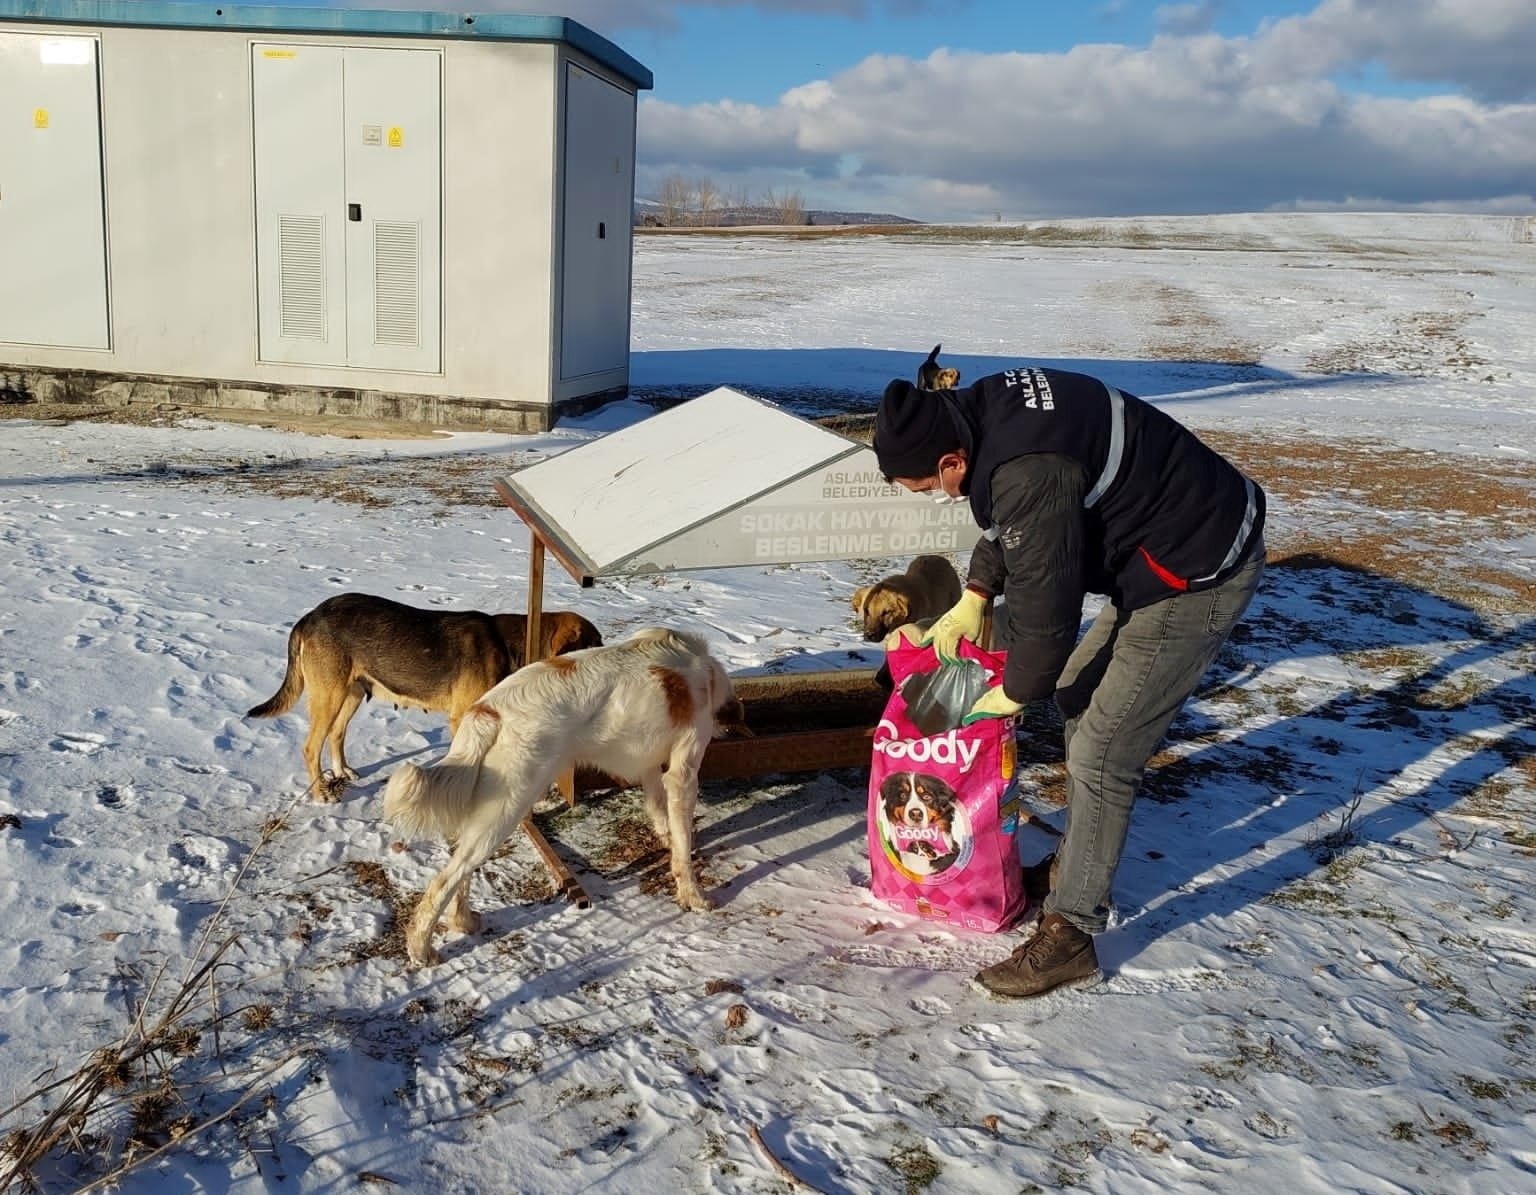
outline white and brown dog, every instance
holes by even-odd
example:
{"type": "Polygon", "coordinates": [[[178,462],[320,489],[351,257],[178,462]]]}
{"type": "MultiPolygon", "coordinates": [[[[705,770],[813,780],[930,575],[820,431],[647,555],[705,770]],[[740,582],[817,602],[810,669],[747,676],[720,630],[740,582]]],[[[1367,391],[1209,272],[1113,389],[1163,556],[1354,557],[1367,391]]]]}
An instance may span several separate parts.
{"type": "Polygon", "coordinates": [[[895,629],[909,623],[938,618],[958,602],[963,588],[955,569],[946,558],[936,555],[920,555],[913,560],[904,573],[888,576],[874,585],[859,588],[851,595],[851,605],[860,619],[863,636],[869,642],[882,641],[895,629]]]}
{"type": "Polygon", "coordinates": [[[700,888],[691,861],[700,762],[721,721],[740,721],[741,708],[725,670],[699,637],[663,629],[646,629],[620,644],[577,651],[523,667],[485,693],[465,714],[443,759],[426,768],[405,764],[391,778],[385,792],[384,814],[404,836],[436,834],[456,843],[449,862],[429,884],[406,931],[407,951],[415,965],[432,965],[439,958],[430,941],[439,917],[452,902],[449,925],[460,932],[476,932],[480,922],[467,903],[470,874],[521,824],[558,774],[579,763],[643,785],[652,828],[670,850],[677,903],[688,910],[707,911],[713,903],[700,888]]]}

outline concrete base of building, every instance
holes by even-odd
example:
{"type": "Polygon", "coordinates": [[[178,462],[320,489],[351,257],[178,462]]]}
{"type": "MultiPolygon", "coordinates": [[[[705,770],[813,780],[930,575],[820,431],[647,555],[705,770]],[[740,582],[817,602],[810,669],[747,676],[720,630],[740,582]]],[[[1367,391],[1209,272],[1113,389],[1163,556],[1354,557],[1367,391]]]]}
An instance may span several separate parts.
{"type": "Polygon", "coordinates": [[[151,375],[128,375],[87,370],[0,365],[0,416],[24,417],[28,405],[72,406],[114,409],[136,406],[186,408],[208,413],[268,414],[365,423],[396,423],[419,426],[423,430],[488,430],[512,433],[535,433],[549,430],[561,416],[586,413],[628,394],[624,387],[551,404],[387,391],[330,388],[151,375]]]}

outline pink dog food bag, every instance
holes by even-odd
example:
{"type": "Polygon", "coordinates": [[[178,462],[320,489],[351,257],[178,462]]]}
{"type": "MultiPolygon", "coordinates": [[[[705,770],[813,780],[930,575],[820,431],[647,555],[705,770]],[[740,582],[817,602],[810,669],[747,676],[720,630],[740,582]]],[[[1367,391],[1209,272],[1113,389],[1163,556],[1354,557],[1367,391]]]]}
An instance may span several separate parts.
{"type": "MultiPolygon", "coordinates": [[[[895,687],[874,735],[867,818],[872,893],[889,907],[971,930],[994,932],[1008,928],[1024,910],[1026,901],[1015,842],[1020,803],[1016,773],[1015,718],[992,718],[925,737],[910,720],[901,687],[910,675],[932,672],[940,666],[933,648],[904,643],[889,651],[887,661],[895,687]]],[[[1000,684],[1006,657],[961,642],[960,655],[981,665],[990,687],[1000,684]]]]}

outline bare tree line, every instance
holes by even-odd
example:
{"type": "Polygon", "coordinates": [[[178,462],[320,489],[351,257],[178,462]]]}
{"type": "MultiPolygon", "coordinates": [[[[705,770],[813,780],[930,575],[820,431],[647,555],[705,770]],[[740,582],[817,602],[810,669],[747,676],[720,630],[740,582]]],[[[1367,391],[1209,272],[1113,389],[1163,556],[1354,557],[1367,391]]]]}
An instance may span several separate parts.
{"type": "Polygon", "coordinates": [[[803,195],[798,190],[770,188],[754,203],[744,187],[724,191],[706,176],[692,180],[674,173],[663,180],[657,199],[657,209],[645,217],[645,222],[665,227],[708,226],[715,223],[727,212],[753,211],[766,213],[774,223],[797,225],[809,223],[803,195]]]}

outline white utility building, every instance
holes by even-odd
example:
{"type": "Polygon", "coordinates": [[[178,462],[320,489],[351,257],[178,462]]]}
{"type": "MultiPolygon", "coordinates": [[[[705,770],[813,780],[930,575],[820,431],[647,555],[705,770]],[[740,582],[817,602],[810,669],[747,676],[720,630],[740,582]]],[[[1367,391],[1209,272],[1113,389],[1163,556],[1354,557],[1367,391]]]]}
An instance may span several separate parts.
{"type": "Polygon", "coordinates": [[[589,29],[562,17],[81,0],[0,0],[0,399],[119,405],[143,401],[543,430],[560,414],[624,392],[628,385],[636,94],[652,85],[650,71],[589,29]]]}

